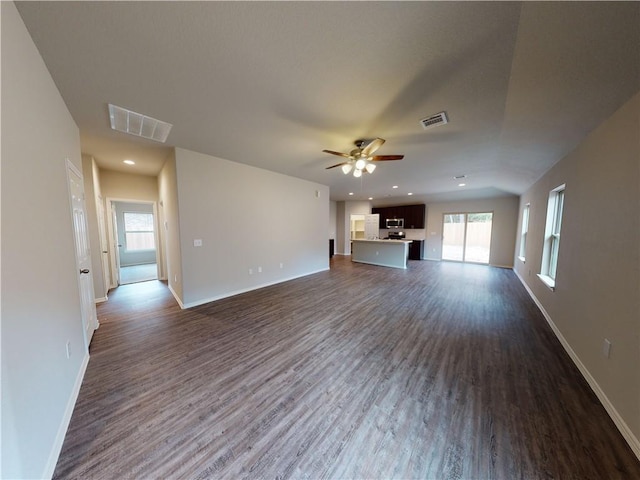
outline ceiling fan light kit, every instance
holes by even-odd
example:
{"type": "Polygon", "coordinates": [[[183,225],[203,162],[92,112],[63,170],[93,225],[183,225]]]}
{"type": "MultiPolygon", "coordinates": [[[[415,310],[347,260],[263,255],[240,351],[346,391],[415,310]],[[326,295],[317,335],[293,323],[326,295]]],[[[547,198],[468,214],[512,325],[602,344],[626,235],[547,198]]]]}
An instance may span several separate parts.
{"type": "Polygon", "coordinates": [[[328,170],[336,167],[340,167],[345,175],[349,174],[353,169],[353,176],[357,178],[361,177],[363,172],[372,173],[377,166],[371,162],[382,161],[401,160],[405,155],[372,155],[381,145],[385,143],[385,140],[381,138],[375,138],[367,143],[366,140],[357,140],[354,142],[357,148],[353,149],[349,154],[328,150],[323,150],[323,152],[347,158],[348,160],[345,162],[327,167],[328,170]]]}

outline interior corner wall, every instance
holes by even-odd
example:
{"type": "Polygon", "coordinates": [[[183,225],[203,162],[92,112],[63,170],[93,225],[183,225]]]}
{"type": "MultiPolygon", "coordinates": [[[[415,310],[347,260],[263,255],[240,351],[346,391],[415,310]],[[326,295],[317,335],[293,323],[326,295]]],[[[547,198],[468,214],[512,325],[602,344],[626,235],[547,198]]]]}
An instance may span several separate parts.
{"type": "Polygon", "coordinates": [[[561,340],[570,353],[622,432],[640,459],[640,337],[640,92],[597,128],[572,152],[560,161],[526,192],[521,197],[520,212],[526,203],[531,205],[524,263],[516,257],[514,270],[532,293],[556,328],[561,340]],[[555,291],[550,290],[536,275],[540,272],[549,192],[561,184],[566,184],[555,291]],[[612,343],[610,358],[604,357],[602,348],[605,338],[612,343]]]}
{"type": "Polygon", "coordinates": [[[177,183],[182,261],[184,303],[187,307],[329,269],[329,256],[327,234],[329,227],[329,188],[323,185],[183,149],[176,149],[177,183]],[[202,240],[202,246],[194,246],[196,240],[202,240]]]}
{"type": "Polygon", "coordinates": [[[81,160],[79,132],[13,2],[1,2],[1,95],[2,139],[1,214],[2,218],[1,349],[2,376],[1,380],[2,440],[0,478],[46,478],[52,475],[78,392],[88,357],[84,341],[67,176],[66,158],[81,171],[81,160]],[[66,357],[66,342],[71,344],[71,358],[66,357]]]}
{"type": "Polygon", "coordinates": [[[345,201],[341,202],[338,202],[337,217],[338,242],[336,246],[338,254],[349,255],[351,254],[350,222],[350,216],[353,214],[360,214],[362,215],[371,213],[371,203],[368,201],[345,201]]]}
{"type": "Polygon", "coordinates": [[[329,239],[336,239],[337,225],[337,202],[333,201],[330,201],[329,227],[329,239]]]}
{"type": "Polygon", "coordinates": [[[158,177],[159,204],[158,209],[160,228],[160,242],[165,255],[161,255],[163,266],[163,272],[167,279],[169,287],[179,304],[184,307],[182,280],[182,259],[180,242],[179,215],[175,150],[172,150],[167,159],[158,177]]]}
{"type": "Polygon", "coordinates": [[[446,213],[476,213],[493,212],[490,259],[489,264],[495,266],[512,268],[513,264],[513,256],[517,227],[519,197],[510,195],[502,197],[441,203],[429,203],[425,235],[425,258],[429,260],[442,260],[443,216],[446,213]]]}
{"type": "Polygon", "coordinates": [[[82,166],[85,194],[85,204],[91,250],[91,269],[93,280],[95,300],[106,298],[109,287],[104,285],[104,278],[102,262],[101,244],[98,223],[98,211],[96,203],[96,199],[101,194],[95,190],[96,183],[94,177],[95,169],[95,160],[89,155],[82,154],[82,166]]]}

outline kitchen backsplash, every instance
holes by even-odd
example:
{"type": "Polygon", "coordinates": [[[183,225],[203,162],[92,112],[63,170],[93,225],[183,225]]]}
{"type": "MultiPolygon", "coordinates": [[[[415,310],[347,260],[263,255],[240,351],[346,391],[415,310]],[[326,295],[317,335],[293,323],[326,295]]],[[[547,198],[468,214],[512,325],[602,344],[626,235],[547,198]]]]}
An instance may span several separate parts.
{"type": "Polygon", "coordinates": [[[379,238],[383,238],[387,237],[389,232],[400,231],[405,232],[405,238],[409,240],[425,240],[426,236],[426,229],[380,229],[379,238]]]}

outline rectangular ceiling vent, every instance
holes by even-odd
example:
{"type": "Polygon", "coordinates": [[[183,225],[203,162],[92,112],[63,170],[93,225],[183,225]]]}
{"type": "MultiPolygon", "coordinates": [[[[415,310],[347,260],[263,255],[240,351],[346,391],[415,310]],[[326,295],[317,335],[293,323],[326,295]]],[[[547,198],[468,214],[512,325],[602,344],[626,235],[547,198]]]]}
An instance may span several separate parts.
{"type": "Polygon", "coordinates": [[[164,143],[166,140],[173,125],[142,114],[137,113],[111,104],[108,104],[111,128],[118,131],[164,143]]]}
{"type": "Polygon", "coordinates": [[[439,113],[426,118],[420,120],[420,123],[425,130],[436,126],[443,125],[448,123],[448,119],[445,111],[439,113]]]}

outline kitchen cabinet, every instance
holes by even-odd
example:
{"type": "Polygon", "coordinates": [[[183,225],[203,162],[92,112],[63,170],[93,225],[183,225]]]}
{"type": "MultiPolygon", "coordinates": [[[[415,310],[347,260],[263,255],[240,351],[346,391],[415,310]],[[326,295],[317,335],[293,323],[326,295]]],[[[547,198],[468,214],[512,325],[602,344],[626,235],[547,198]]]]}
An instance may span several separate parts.
{"type": "Polygon", "coordinates": [[[424,204],[420,205],[411,205],[405,207],[404,228],[407,229],[420,229],[425,228],[425,214],[426,208],[424,204]]]}
{"type": "Polygon", "coordinates": [[[372,214],[378,214],[379,216],[379,229],[383,229],[386,228],[386,217],[383,211],[386,209],[378,207],[374,207],[373,209],[372,207],[372,214]]]}
{"type": "Polygon", "coordinates": [[[384,207],[376,207],[372,209],[372,213],[380,215],[379,228],[384,230],[386,227],[386,220],[389,218],[404,218],[404,229],[421,229],[425,228],[425,219],[426,207],[423,203],[416,205],[407,205],[384,207]]]}
{"type": "Polygon", "coordinates": [[[413,240],[409,247],[409,260],[422,260],[423,256],[424,248],[424,240],[413,240]]]}

